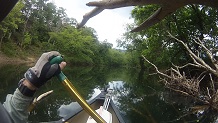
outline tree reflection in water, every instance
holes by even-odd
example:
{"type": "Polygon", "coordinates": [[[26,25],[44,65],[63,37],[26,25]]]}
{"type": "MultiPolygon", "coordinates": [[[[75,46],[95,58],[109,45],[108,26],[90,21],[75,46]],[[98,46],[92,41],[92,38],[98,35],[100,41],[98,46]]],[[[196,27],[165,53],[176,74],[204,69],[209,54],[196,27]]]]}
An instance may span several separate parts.
{"type": "MultiPolygon", "coordinates": [[[[114,95],[113,99],[117,106],[121,111],[123,116],[126,123],[177,123],[192,122],[211,123],[215,121],[218,115],[210,110],[205,111],[199,110],[205,108],[202,104],[196,104],[195,100],[177,94],[172,91],[163,88],[162,84],[158,82],[158,77],[154,75],[152,76],[148,75],[149,71],[139,71],[135,69],[114,68],[96,67],[73,67],[69,66],[64,69],[64,73],[77,89],[82,96],[87,100],[91,98],[95,88],[102,88],[106,85],[110,84],[110,87],[114,89],[114,95]]],[[[66,115],[62,112],[62,116],[59,116],[60,110],[58,112],[58,109],[64,106],[72,104],[75,101],[56,78],[54,78],[44,86],[37,91],[36,96],[53,88],[54,93],[48,98],[38,105],[37,106],[30,115],[29,120],[33,122],[52,121],[57,120],[66,115]]],[[[20,65],[18,66],[9,65],[0,67],[0,75],[1,83],[0,88],[1,102],[3,103],[7,94],[13,92],[17,86],[18,81],[23,77],[23,74],[27,69],[29,67],[20,65]]],[[[66,109],[70,109],[73,107],[70,106],[66,109]]]]}
{"type": "MultiPolygon", "coordinates": [[[[60,108],[58,110],[58,114],[60,117],[64,117],[68,116],[71,112],[73,112],[77,110],[81,107],[78,102],[72,102],[69,104],[65,105],[65,104],[60,106],[60,108]]],[[[101,90],[98,88],[93,89],[94,91],[94,93],[90,94],[91,96],[91,98],[85,101],[87,101],[88,102],[94,98],[101,93],[101,90]]]]}
{"type": "MultiPolygon", "coordinates": [[[[118,106],[123,113],[125,118],[128,123],[133,123],[137,121],[137,123],[166,123],[183,123],[188,122],[188,123],[192,122],[211,123],[216,121],[217,117],[217,113],[212,111],[207,108],[209,107],[202,104],[196,104],[197,101],[192,98],[180,95],[172,91],[163,88],[163,85],[159,84],[156,76],[147,76],[146,73],[142,76],[138,76],[135,80],[131,79],[131,82],[125,82],[122,88],[119,87],[114,89],[119,96],[117,97],[118,101],[118,106]]],[[[133,77],[135,76],[130,76],[133,77]]]]}

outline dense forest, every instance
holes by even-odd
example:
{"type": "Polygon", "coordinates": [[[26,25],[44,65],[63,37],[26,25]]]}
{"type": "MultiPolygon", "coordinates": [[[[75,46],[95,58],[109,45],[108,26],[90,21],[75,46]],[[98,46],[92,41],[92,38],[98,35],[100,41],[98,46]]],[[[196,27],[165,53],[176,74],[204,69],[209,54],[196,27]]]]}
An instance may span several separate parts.
{"type": "Polygon", "coordinates": [[[99,41],[96,33],[93,28],[85,27],[81,29],[77,29],[76,26],[77,21],[73,18],[69,18],[66,14],[64,8],[59,8],[53,3],[48,0],[20,0],[6,18],[1,22],[0,27],[0,50],[4,53],[9,56],[16,57],[24,57],[27,55],[37,57],[42,53],[48,51],[54,50],[58,51],[65,56],[65,60],[70,64],[83,65],[94,65],[98,64],[102,65],[117,66],[124,65],[127,63],[125,57],[125,53],[119,50],[113,49],[113,45],[105,41],[99,41]]]}
{"type": "Polygon", "coordinates": [[[106,41],[99,41],[97,34],[93,28],[87,27],[79,29],[76,28],[77,20],[73,18],[69,18],[66,14],[64,8],[58,7],[48,0],[20,0],[17,4],[6,18],[0,23],[0,50],[6,54],[12,56],[20,56],[40,54],[45,51],[56,50],[62,53],[67,61],[73,64],[84,65],[93,65],[98,64],[114,66],[119,66],[124,65],[134,67],[142,66],[140,68],[151,68],[143,59],[140,55],[143,55],[153,63],[162,68],[167,68],[173,63],[177,65],[181,65],[192,61],[188,54],[182,45],[168,36],[168,31],[177,38],[183,41],[194,51],[199,53],[204,59],[208,59],[199,49],[201,48],[192,41],[198,38],[203,41],[204,45],[208,47],[208,49],[214,49],[212,52],[216,55],[218,31],[217,22],[218,18],[217,9],[200,5],[188,5],[178,10],[174,13],[167,17],[159,23],[143,31],[136,33],[130,33],[130,31],[134,26],[143,22],[145,18],[149,17],[158,7],[157,5],[137,6],[132,10],[132,17],[136,21],[132,24],[127,25],[126,30],[123,35],[123,39],[118,40],[119,46],[124,48],[126,51],[120,51],[112,48],[112,45],[106,41]]]}

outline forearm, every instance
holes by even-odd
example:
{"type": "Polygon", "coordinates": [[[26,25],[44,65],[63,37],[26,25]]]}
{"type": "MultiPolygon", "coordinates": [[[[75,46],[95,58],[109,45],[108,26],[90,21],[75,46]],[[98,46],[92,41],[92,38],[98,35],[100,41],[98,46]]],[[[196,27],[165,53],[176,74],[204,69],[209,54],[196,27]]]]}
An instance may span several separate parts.
{"type": "Polygon", "coordinates": [[[6,100],[3,105],[4,105],[5,108],[9,113],[12,119],[17,123],[22,123],[27,122],[28,116],[28,108],[30,104],[32,101],[33,97],[32,97],[35,92],[35,90],[34,86],[31,86],[31,83],[27,81],[29,80],[23,79],[20,80],[19,86],[15,91],[13,95],[12,94],[8,94],[6,98],[6,100]],[[27,94],[20,89],[21,85],[22,85],[28,89],[30,90],[28,92],[32,91],[32,92],[31,96],[26,96],[29,94],[27,94]]]}
{"type": "Polygon", "coordinates": [[[15,122],[16,123],[26,123],[28,118],[28,108],[33,99],[33,96],[36,90],[40,88],[43,85],[51,78],[54,76],[58,75],[61,71],[66,65],[66,62],[62,62],[58,64],[50,64],[49,59],[55,56],[61,56],[60,53],[59,53],[55,51],[50,51],[52,52],[43,53],[37,62],[36,65],[28,69],[26,73],[24,75],[25,79],[21,79],[20,83],[19,81],[19,86],[16,90],[12,96],[12,94],[8,94],[6,98],[6,100],[3,105],[4,105],[5,108],[9,113],[11,117],[15,122]]]}
{"type": "Polygon", "coordinates": [[[6,100],[3,105],[4,105],[5,108],[9,113],[11,117],[15,122],[16,123],[23,123],[27,122],[28,116],[28,107],[32,101],[33,98],[31,97],[24,96],[17,88],[12,96],[12,94],[8,94],[6,98],[6,100]]]}

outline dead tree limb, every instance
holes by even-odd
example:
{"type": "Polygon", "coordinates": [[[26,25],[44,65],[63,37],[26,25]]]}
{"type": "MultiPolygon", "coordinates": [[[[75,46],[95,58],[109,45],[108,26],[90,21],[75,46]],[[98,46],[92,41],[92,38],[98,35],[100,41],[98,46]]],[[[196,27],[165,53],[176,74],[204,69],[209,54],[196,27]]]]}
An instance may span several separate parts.
{"type": "Polygon", "coordinates": [[[163,73],[159,71],[157,67],[147,59],[142,55],[142,56],[144,59],[146,61],[154,67],[157,73],[169,79],[171,79],[171,77],[166,74],[163,73]]]}
{"type": "Polygon", "coordinates": [[[95,6],[95,8],[91,11],[83,16],[83,18],[82,22],[78,24],[78,27],[80,27],[84,26],[87,21],[91,18],[103,11],[105,9],[112,9],[130,6],[147,5],[155,5],[155,4],[160,6],[161,7],[157,10],[147,19],[140,25],[131,31],[134,32],[138,32],[151,26],[159,22],[172,13],[173,13],[178,9],[186,5],[191,4],[199,4],[208,6],[218,8],[218,1],[216,0],[103,0],[101,1],[96,1],[90,2],[85,5],[90,6],[95,6]]]}
{"type": "Polygon", "coordinates": [[[165,84],[166,87],[177,92],[179,92],[184,95],[184,94],[187,95],[195,97],[200,95],[199,90],[199,84],[202,79],[201,78],[193,79],[195,78],[188,79],[185,74],[186,73],[181,73],[179,69],[179,66],[175,66],[170,68],[170,69],[165,72],[169,74],[165,74],[165,73],[159,71],[157,66],[152,63],[144,56],[142,56],[146,62],[147,62],[152,65],[155,69],[155,70],[158,74],[162,76],[161,79],[165,84]]]}
{"type": "Polygon", "coordinates": [[[206,56],[211,60],[212,65],[207,64],[200,56],[198,52],[196,54],[189,48],[187,44],[173,36],[169,33],[169,36],[176,41],[182,44],[188,52],[193,61],[193,63],[189,63],[185,65],[181,66],[177,66],[173,64],[171,68],[163,73],[159,71],[157,66],[152,63],[144,56],[142,56],[145,60],[147,62],[152,65],[155,69],[156,72],[161,76],[161,80],[165,83],[166,88],[168,88],[183,95],[190,96],[197,100],[202,102],[210,107],[211,107],[217,111],[218,111],[218,90],[215,88],[214,81],[213,77],[218,77],[218,67],[216,59],[214,58],[211,50],[213,50],[214,49],[209,50],[199,39],[194,41],[197,44],[201,47],[201,51],[205,52],[206,56]],[[185,73],[180,71],[181,68],[188,67],[189,65],[194,66],[197,68],[203,68],[205,71],[201,73],[198,77],[193,78],[189,77],[186,76],[185,73]],[[210,80],[208,81],[211,81],[211,86],[206,87],[206,89],[204,93],[202,93],[200,87],[200,83],[203,79],[205,76],[205,72],[209,72],[210,80]]]}
{"type": "Polygon", "coordinates": [[[190,56],[195,64],[194,66],[196,66],[200,68],[203,68],[208,71],[212,73],[217,77],[218,77],[218,67],[216,59],[213,58],[213,55],[208,48],[206,48],[202,42],[203,41],[198,40],[198,41],[195,40],[196,43],[203,48],[203,49],[206,53],[209,58],[215,67],[215,69],[209,65],[202,59],[192,52],[192,51],[188,46],[188,45],[181,40],[180,40],[173,36],[169,33],[169,37],[170,37],[174,39],[176,40],[174,41],[180,42],[185,48],[188,52],[190,56]]]}

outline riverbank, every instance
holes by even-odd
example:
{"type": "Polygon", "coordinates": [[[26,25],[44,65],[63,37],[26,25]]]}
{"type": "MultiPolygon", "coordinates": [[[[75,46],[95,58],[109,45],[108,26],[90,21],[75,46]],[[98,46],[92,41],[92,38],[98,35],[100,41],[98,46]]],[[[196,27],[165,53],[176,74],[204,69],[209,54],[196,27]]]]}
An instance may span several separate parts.
{"type": "Polygon", "coordinates": [[[24,59],[16,57],[9,57],[1,52],[0,53],[0,66],[8,64],[22,64],[29,63],[27,64],[32,63],[36,62],[35,61],[35,58],[28,57],[24,59]]]}

